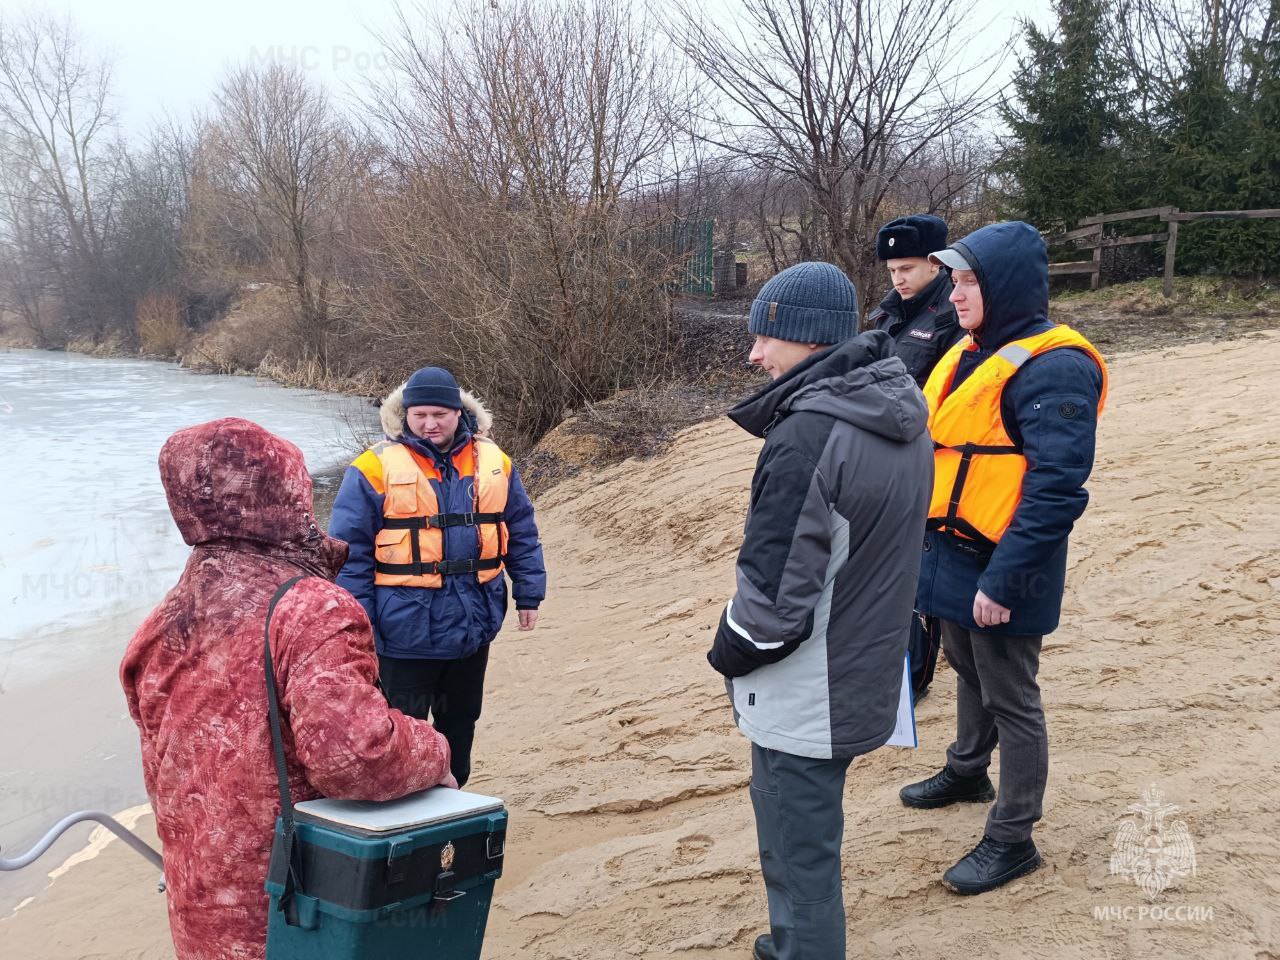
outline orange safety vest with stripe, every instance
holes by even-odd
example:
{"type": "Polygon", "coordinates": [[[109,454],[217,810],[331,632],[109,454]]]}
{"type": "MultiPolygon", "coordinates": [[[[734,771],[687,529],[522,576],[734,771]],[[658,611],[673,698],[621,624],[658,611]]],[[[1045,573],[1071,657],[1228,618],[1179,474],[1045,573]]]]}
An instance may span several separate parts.
{"type": "Polygon", "coordinates": [[[935,474],[927,525],[991,546],[998,543],[1011,523],[1020,500],[1027,460],[1006,429],[1001,412],[1001,397],[1009,381],[1029,359],[1055,349],[1074,348],[1084,351],[1100,366],[1103,384],[1096,413],[1102,414],[1107,392],[1107,368],[1101,355],[1079,332],[1061,324],[1051,330],[1007,344],[980,364],[954,392],[950,388],[963,353],[979,349],[969,336],[952,348],[937,364],[924,388],[929,410],[928,426],[935,446],[935,474]]]}
{"type": "Polygon", "coordinates": [[[470,447],[474,497],[472,513],[441,513],[432,480],[442,480],[437,467],[424,458],[416,458],[404,444],[388,440],[375,445],[354,462],[376,492],[383,494],[383,525],[375,536],[375,585],[439,589],[443,586],[445,576],[474,574],[482,584],[501,576],[508,536],[504,515],[509,492],[511,461],[496,444],[486,438],[473,438],[470,447]],[[449,560],[444,555],[445,527],[475,526],[479,543],[479,558],[449,560]]]}

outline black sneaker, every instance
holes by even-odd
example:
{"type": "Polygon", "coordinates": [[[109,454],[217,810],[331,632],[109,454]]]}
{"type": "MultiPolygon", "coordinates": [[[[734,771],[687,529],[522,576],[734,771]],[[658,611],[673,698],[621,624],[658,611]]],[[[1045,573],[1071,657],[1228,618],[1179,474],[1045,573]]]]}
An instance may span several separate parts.
{"type": "Polygon", "coordinates": [[[771,936],[767,934],[758,936],[754,944],[753,951],[753,960],[777,960],[778,954],[774,948],[771,936]]]}
{"type": "Polygon", "coordinates": [[[1042,865],[1042,859],[1032,840],[1012,843],[999,841],[984,835],[978,846],[944,873],[943,884],[960,895],[976,895],[992,890],[1035,870],[1042,865]]]}
{"type": "Polygon", "coordinates": [[[992,782],[986,773],[971,777],[961,777],[948,764],[940,772],[925,780],[905,786],[900,791],[900,798],[903,804],[910,807],[925,809],[937,808],[960,802],[983,803],[994,801],[996,794],[992,782]]]}

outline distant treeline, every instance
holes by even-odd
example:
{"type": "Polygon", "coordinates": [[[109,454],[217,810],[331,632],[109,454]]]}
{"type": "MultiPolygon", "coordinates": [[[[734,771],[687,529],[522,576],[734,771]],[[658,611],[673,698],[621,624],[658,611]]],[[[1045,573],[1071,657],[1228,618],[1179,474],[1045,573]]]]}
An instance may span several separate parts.
{"type": "MultiPolygon", "coordinates": [[[[448,365],[498,407],[514,448],[537,440],[571,410],[671,370],[671,293],[686,252],[666,245],[684,223],[715,220],[717,246],[753,257],[755,278],[800,259],[827,258],[843,266],[869,302],[883,292],[873,235],[882,222],[910,211],[935,211],[960,232],[1011,212],[1049,229],[1084,214],[1156,201],[1198,208],[1273,203],[1277,184],[1276,2],[1142,0],[1120,7],[1063,0],[1053,35],[1025,28],[1025,53],[1012,88],[1000,90],[1001,56],[979,56],[982,26],[972,2],[941,5],[923,0],[742,0],[721,23],[672,3],[666,16],[602,0],[467,0],[437,17],[411,7],[393,13],[376,41],[387,68],[354,97],[338,102],[299,63],[255,62],[228,71],[201,114],[164,121],[143,138],[125,139],[114,117],[110,65],[88,48],[70,21],[36,13],[0,19],[0,309],[7,324],[39,346],[110,342],[151,355],[188,355],[222,370],[262,368],[303,383],[390,382],[427,361],[448,365]],[[192,346],[213,320],[257,299],[233,338],[192,346]],[[1002,112],[1013,138],[993,133],[1002,112]]],[[[1256,269],[1260,244],[1280,242],[1270,225],[1197,228],[1198,232],[1251,230],[1249,244],[1229,233],[1188,268],[1256,269]]]]}
{"type": "MultiPolygon", "coordinates": [[[[1071,230],[1082,216],[1170,205],[1186,210],[1280,208],[1280,2],[1273,0],[1056,0],[1057,26],[1051,34],[1026,24],[1020,67],[1001,113],[1012,133],[1000,165],[1008,184],[1007,210],[1049,231],[1071,230]]],[[[1178,240],[1178,270],[1243,276],[1280,274],[1280,220],[1239,223],[1199,223],[1184,229],[1178,240]]],[[[1150,224],[1134,224],[1134,232],[1148,232],[1150,224]]]]}

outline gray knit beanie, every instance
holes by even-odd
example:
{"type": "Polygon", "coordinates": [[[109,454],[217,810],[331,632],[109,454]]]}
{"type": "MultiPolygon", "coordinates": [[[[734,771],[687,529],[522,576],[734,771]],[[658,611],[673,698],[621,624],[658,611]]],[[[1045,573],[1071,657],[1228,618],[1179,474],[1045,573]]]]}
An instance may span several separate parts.
{"type": "Polygon", "coordinates": [[[793,266],[777,274],[763,285],[751,308],[748,328],[750,333],[801,343],[835,344],[856,335],[859,315],[857,290],[853,284],[836,265],[822,262],[805,262],[793,266]]]}

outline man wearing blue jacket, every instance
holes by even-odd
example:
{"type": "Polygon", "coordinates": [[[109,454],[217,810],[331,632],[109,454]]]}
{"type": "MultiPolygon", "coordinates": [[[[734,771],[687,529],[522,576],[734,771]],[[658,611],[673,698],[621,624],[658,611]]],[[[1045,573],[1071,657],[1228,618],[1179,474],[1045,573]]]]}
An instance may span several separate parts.
{"type": "Polygon", "coordinates": [[[364,453],[347,469],[334,505],[329,534],[350,544],[348,558],[336,580],[362,604],[374,628],[382,688],[391,706],[422,720],[430,717],[451,746],[451,770],[460,787],[468,780],[475,727],[481,711],[489,647],[505,619],[508,597],[504,573],[510,576],[521,631],[533,630],[545,592],[546,572],[532,504],[511,461],[487,436],[493,419],[478,399],[460,388],[451,374],[440,368],[422,368],[383,401],[380,418],[387,439],[364,453]]]}
{"type": "Polygon", "coordinates": [[[1037,677],[1043,636],[1058,627],[1065,576],[1069,533],[1089,501],[1085,485],[1094,461],[1096,423],[1105,401],[1108,374],[1102,356],[1080,333],[1049,321],[1047,247],[1030,225],[1014,221],[984,227],[931,257],[951,270],[958,320],[969,335],[942,358],[925,386],[935,470],[916,609],[942,620],[943,651],[957,674],[957,732],[940,773],[900,790],[903,804],[928,810],[959,802],[994,802],[980,844],[944,873],[943,883],[960,894],[981,894],[1034,870],[1042,863],[1031,834],[1041,815],[1048,770],[1048,742],[1037,677]],[[1002,753],[998,797],[986,772],[997,743],[1002,753]]]}

